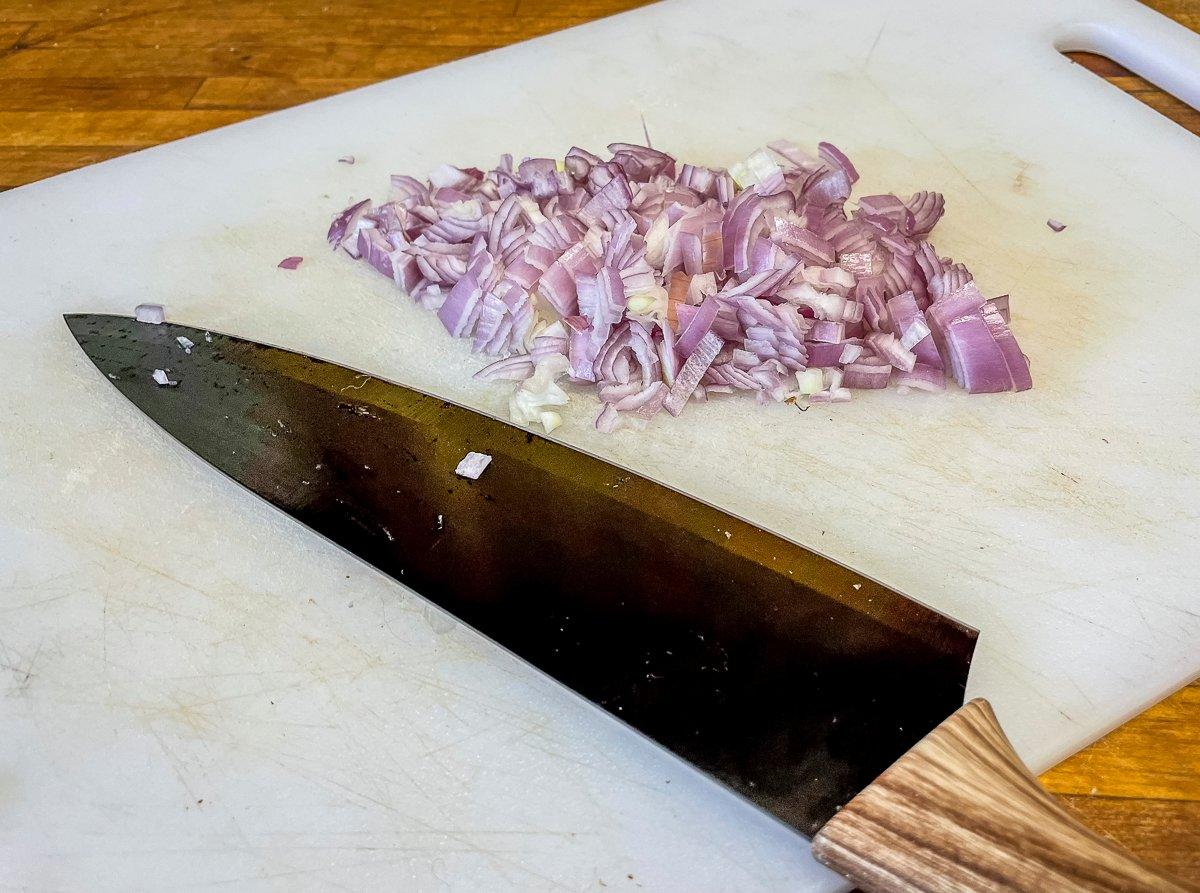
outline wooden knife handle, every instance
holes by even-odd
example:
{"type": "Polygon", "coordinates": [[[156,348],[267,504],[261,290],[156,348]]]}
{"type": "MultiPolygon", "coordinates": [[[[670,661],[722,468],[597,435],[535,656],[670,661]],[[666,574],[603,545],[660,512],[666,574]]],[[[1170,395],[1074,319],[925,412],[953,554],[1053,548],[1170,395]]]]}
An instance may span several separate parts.
{"type": "Polygon", "coordinates": [[[844,807],[813,839],[815,858],[872,893],[991,891],[1178,891],[1197,890],[1146,864],[1080,824],[1045,791],[1017,756],[987,701],[977,698],[958,710],[844,807]]]}

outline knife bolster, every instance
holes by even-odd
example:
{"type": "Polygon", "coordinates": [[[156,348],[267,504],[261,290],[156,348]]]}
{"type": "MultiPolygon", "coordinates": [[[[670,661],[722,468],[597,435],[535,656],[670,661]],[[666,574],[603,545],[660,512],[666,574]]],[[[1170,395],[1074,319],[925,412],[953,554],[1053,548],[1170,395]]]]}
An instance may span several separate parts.
{"type": "Polygon", "coordinates": [[[812,850],[817,859],[872,893],[919,891],[1181,891],[1193,889],[1147,865],[1079,823],[1046,792],[1016,754],[986,700],[970,701],[935,729],[850,802],[814,837],[812,850]]]}

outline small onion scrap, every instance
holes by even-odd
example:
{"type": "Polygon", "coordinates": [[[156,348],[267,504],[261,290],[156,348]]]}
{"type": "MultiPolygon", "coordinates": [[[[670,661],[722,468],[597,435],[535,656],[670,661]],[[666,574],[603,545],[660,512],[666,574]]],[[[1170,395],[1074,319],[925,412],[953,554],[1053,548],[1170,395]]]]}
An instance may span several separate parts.
{"type": "Polygon", "coordinates": [[[492,461],[491,455],[471,451],[467,453],[454,470],[456,475],[466,479],[477,480],[492,461]]]}
{"type": "Polygon", "coordinates": [[[156,325],[162,324],[165,319],[165,314],[164,307],[160,304],[144,303],[135,306],[135,318],[137,322],[156,325]]]}
{"type": "Polygon", "coordinates": [[[1021,391],[1033,386],[1028,362],[1009,326],[1009,296],[986,299],[966,266],[939,255],[927,238],[946,210],[943,195],[925,190],[908,197],[881,193],[849,200],[860,173],[841,149],[821,142],[815,155],[784,139],[759,149],[727,170],[685,163],[651,146],[611,143],[608,158],[574,147],[562,159],[503,157],[491,170],[443,164],[426,179],[393,174],[388,201],[360,200],[336,215],[326,235],[331,245],[375,269],[437,317],[452,336],[469,340],[473,351],[495,359],[475,374],[476,380],[517,382],[509,410],[515,422],[551,431],[562,422],[558,409],[570,400],[557,379],[592,388],[603,405],[594,424],[603,432],[641,428],[665,409],[672,417],[718,394],[752,393],[760,404],[798,400],[826,404],[848,402],[853,390],[943,391],[948,377],[970,393],[1021,391]]]}

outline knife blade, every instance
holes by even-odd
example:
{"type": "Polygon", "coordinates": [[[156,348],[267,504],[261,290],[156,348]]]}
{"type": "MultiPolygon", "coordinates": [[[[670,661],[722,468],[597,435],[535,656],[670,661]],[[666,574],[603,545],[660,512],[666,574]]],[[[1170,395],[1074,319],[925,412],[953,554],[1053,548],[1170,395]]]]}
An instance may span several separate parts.
{"type": "Polygon", "coordinates": [[[790,541],[617,466],[438,398],[300,353],[186,326],[142,324],[123,316],[78,314],[64,319],[91,362],[140,410],[197,456],[309,528],[351,552],[806,836],[811,836],[844,804],[962,704],[977,632],[790,541]],[[455,477],[455,466],[470,450],[494,457],[478,481],[455,477]],[[151,377],[154,369],[166,370],[175,386],[162,386],[151,377]],[[180,336],[194,344],[185,355],[180,336]]]}

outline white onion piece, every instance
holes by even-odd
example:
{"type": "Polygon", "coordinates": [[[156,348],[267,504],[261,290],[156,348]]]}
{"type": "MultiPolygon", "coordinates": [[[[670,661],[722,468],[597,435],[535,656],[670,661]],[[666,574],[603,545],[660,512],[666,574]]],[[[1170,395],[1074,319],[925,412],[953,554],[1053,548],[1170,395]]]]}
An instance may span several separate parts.
{"type": "Polygon", "coordinates": [[[557,383],[558,379],[570,370],[570,362],[565,355],[557,353],[546,356],[537,363],[532,375],[522,382],[510,399],[509,407],[510,417],[515,423],[522,425],[541,424],[546,433],[550,433],[562,423],[562,416],[553,408],[568,405],[569,397],[557,383]]]}
{"type": "Polygon", "coordinates": [[[492,461],[491,455],[471,451],[461,460],[455,470],[457,476],[473,480],[477,480],[492,461]]]}
{"type": "Polygon", "coordinates": [[[927,324],[923,318],[919,317],[913,319],[900,338],[900,344],[907,350],[912,350],[914,346],[930,334],[930,330],[927,324]]]}
{"type": "Polygon", "coordinates": [[[135,318],[137,322],[157,325],[163,323],[165,319],[165,312],[163,306],[159,304],[154,304],[144,303],[136,306],[135,311],[135,318]]]}
{"type": "Polygon", "coordinates": [[[815,394],[808,398],[810,403],[841,403],[850,402],[852,398],[851,390],[842,386],[828,391],[825,391],[815,394]]]}
{"type": "Polygon", "coordinates": [[[846,342],[843,346],[839,362],[843,364],[847,364],[852,363],[859,359],[863,352],[863,345],[850,342],[846,342]]]}
{"type": "Polygon", "coordinates": [[[796,372],[795,375],[797,380],[799,393],[805,396],[809,396],[818,393],[826,388],[823,371],[819,368],[812,368],[805,370],[796,372]]]}

